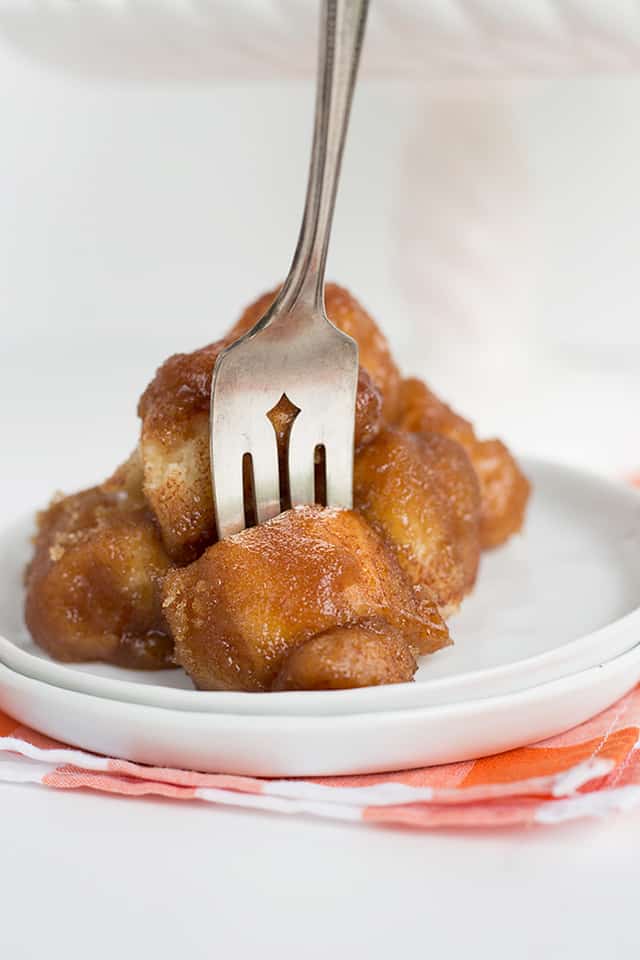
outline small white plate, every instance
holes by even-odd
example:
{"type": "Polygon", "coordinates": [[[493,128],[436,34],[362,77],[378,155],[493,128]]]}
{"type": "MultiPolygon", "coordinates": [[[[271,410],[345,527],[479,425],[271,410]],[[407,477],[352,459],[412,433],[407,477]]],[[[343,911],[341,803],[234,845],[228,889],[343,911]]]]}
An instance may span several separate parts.
{"type": "Polygon", "coordinates": [[[510,695],[419,709],[330,716],[253,716],[171,710],[91,696],[32,680],[0,664],[0,708],[24,723],[60,741],[93,752],[152,765],[249,776],[286,777],[352,774],[404,769],[476,758],[534,743],[583,722],[628,692],[640,680],[640,644],[606,664],[510,695]]]}
{"type": "Polygon", "coordinates": [[[331,716],[428,707],[508,694],[570,675],[616,657],[634,646],[640,636],[640,496],[632,490],[571,468],[535,461],[523,463],[534,489],[525,533],[506,547],[483,557],[478,585],[450,626],[456,645],[423,660],[413,683],[346,691],[257,694],[195,691],[181,670],[157,672],[132,671],[101,664],[57,664],[32,642],[22,622],[22,571],[30,550],[31,518],[0,534],[0,550],[5,559],[0,597],[0,661],[23,675],[76,692],[174,710],[249,715],[331,716]]]}

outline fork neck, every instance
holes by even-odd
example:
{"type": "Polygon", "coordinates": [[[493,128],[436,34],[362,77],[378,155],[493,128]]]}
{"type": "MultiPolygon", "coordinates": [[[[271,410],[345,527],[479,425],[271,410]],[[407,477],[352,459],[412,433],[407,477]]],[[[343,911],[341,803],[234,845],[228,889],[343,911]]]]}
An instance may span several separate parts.
{"type": "Polygon", "coordinates": [[[298,241],[290,269],[278,299],[278,305],[289,311],[299,304],[322,311],[324,307],[324,274],[340,169],[357,72],[369,0],[323,0],[320,25],[318,71],[314,132],[304,213],[298,241]]]}

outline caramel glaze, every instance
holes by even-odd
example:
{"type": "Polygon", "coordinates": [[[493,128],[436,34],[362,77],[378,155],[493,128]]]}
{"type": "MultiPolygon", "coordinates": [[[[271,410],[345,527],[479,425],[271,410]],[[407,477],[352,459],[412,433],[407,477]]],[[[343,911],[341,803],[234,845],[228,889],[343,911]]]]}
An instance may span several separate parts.
{"type": "Polygon", "coordinates": [[[382,619],[370,619],[355,625],[335,627],[312,637],[293,649],[286,657],[272,685],[272,690],[317,690],[340,689],[404,682],[412,679],[416,666],[414,654],[402,634],[382,619]]]}
{"type": "Polygon", "coordinates": [[[530,485],[515,459],[505,445],[498,439],[478,440],[470,422],[460,416],[444,403],[419,379],[407,379],[401,383],[399,398],[399,411],[396,421],[401,428],[417,434],[428,435],[433,432],[446,436],[460,444],[467,452],[479,480],[482,500],[480,528],[481,544],[484,549],[496,548],[521,529],[530,492],[530,485]]]}
{"type": "Polygon", "coordinates": [[[105,484],[55,501],[39,515],[34,554],[25,574],[26,590],[25,619],[33,638],[56,659],[67,661],[105,660],[123,667],[157,669],[173,666],[173,642],[162,612],[160,591],[163,578],[170,566],[154,520],[142,497],[139,468],[135,457],[105,484]]]}
{"type": "Polygon", "coordinates": [[[216,543],[190,566],[169,572],[164,585],[164,610],[176,642],[176,658],[200,689],[267,691],[272,689],[350,687],[410,680],[416,668],[415,655],[440,648],[451,641],[433,598],[425,591],[414,591],[398,566],[390,549],[356,512],[315,507],[294,508],[268,522],[216,543]]]}

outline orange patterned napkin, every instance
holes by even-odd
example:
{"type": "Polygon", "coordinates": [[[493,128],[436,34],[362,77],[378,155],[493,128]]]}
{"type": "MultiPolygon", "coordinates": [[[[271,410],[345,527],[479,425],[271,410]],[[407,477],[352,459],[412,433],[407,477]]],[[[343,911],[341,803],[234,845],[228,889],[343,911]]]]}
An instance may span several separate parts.
{"type": "Polygon", "coordinates": [[[338,819],[409,826],[422,829],[440,827],[486,827],[556,823],[640,806],[640,685],[606,711],[566,733],[534,745],[479,760],[394,773],[328,778],[273,780],[150,767],[80,751],[50,740],[0,712],[0,781],[31,782],[58,789],[84,788],[132,797],[157,796],[264,809],[286,813],[302,813],[338,819]]]}

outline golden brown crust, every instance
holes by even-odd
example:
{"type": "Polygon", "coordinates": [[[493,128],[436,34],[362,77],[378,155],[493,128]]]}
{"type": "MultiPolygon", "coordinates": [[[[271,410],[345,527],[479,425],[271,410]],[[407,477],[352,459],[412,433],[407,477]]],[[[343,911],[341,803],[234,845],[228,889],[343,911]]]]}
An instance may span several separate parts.
{"type": "Polygon", "coordinates": [[[415,657],[402,635],[383,621],[371,620],[360,624],[334,628],[313,637],[294,649],[286,658],[273,684],[273,690],[327,690],[370,686],[411,681],[417,667],[415,657]]]}
{"type": "MultiPolygon", "coordinates": [[[[416,595],[404,577],[390,551],[356,512],[306,507],[292,510],[266,523],[214,544],[197,562],[168,574],[164,589],[164,610],[176,641],[176,657],[200,689],[271,690],[290,652],[318,635],[338,627],[356,626],[373,619],[386,624],[390,634],[399,633],[411,651],[434,649],[449,643],[448,633],[431,598],[416,595]]],[[[344,676],[345,685],[360,686],[359,675],[344,676]]],[[[317,669],[326,675],[326,664],[321,657],[317,669]]],[[[309,676],[309,658],[305,660],[305,676],[309,676]]]]}
{"type": "Polygon", "coordinates": [[[34,640],[56,658],[65,661],[103,660],[117,665],[144,669],[173,667],[173,643],[162,612],[160,591],[162,579],[170,565],[151,514],[142,501],[139,464],[135,456],[104,485],[56,500],[39,515],[34,555],[26,573],[25,619],[34,640]]]}
{"type": "MultiPolygon", "coordinates": [[[[371,316],[347,289],[329,282],[325,288],[325,305],[327,316],[340,329],[355,339],[359,347],[359,361],[381,394],[384,417],[389,421],[397,412],[398,394],[401,377],[390,351],[388,342],[371,316]]],[[[279,289],[275,289],[263,295],[247,307],[230,332],[230,338],[236,338],[250,329],[266,311],[273,301],[279,289]]]]}
{"type": "Polygon", "coordinates": [[[470,456],[480,483],[482,494],[482,520],[481,527],[483,549],[491,549],[502,545],[514,534],[520,531],[524,522],[530,491],[530,484],[516,460],[505,445],[498,438],[476,442],[470,456]]]}
{"type": "Polygon", "coordinates": [[[371,525],[385,537],[393,548],[400,564],[412,583],[424,585],[430,589],[440,609],[446,612],[456,608],[475,583],[480,553],[480,497],[477,479],[464,449],[454,441],[435,433],[419,436],[389,426],[355,458],[354,504],[371,525]]]}
{"type": "Polygon", "coordinates": [[[383,414],[386,420],[392,419],[397,409],[398,394],[401,377],[399,370],[394,360],[387,340],[372,317],[348,290],[335,284],[327,284],[325,298],[327,315],[338,328],[355,339],[358,344],[360,364],[369,374],[382,396],[383,414]]]}
{"type": "Polygon", "coordinates": [[[200,554],[216,537],[209,454],[209,414],[211,375],[217,356],[226,343],[221,340],[187,354],[175,354],[162,364],[140,398],[137,411],[142,420],[140,447],[144,476],[144,494],[159,524],[166,550],[175,563],[188,563],[200,554]]]}
{"type": "Polygon", "coordinates": [[[141,396],[138,406],[138,414],[157,440],[168,446],[183,435],[184,425],[190,423],[194,415],[209,413],[211,381],[213,367],[219,353],[228,343],[222,339],[190,353],[180,353],[170,356],[158,369],[154,377],[141,396]]]}
{"type": "Polygon", "coordinates": [[[397,425],[403,429],[415,433],[436,433],[448,436],[460,443],[466,448],[475,441],[475,435],[471,423],[458,414],[435,395],[422,380],[415,378],[406,378],[401,383],[399,393],[399,405],[397,425]]]}
{"type": "Polygon", "coordinates": [[[457,441],[465,448],[477,474],[482,496],[481,535],[482,547],[487,549],[499,546],[522,527],[530,490],[530,485],[512,454],[502,442],[496,439],[478,440],[471,423],[460,416],[444,403],[420,380],[411,378],[403,381],[400,389],[397,425],[403,429],[419,434],[438,433],[457,441]]]}

